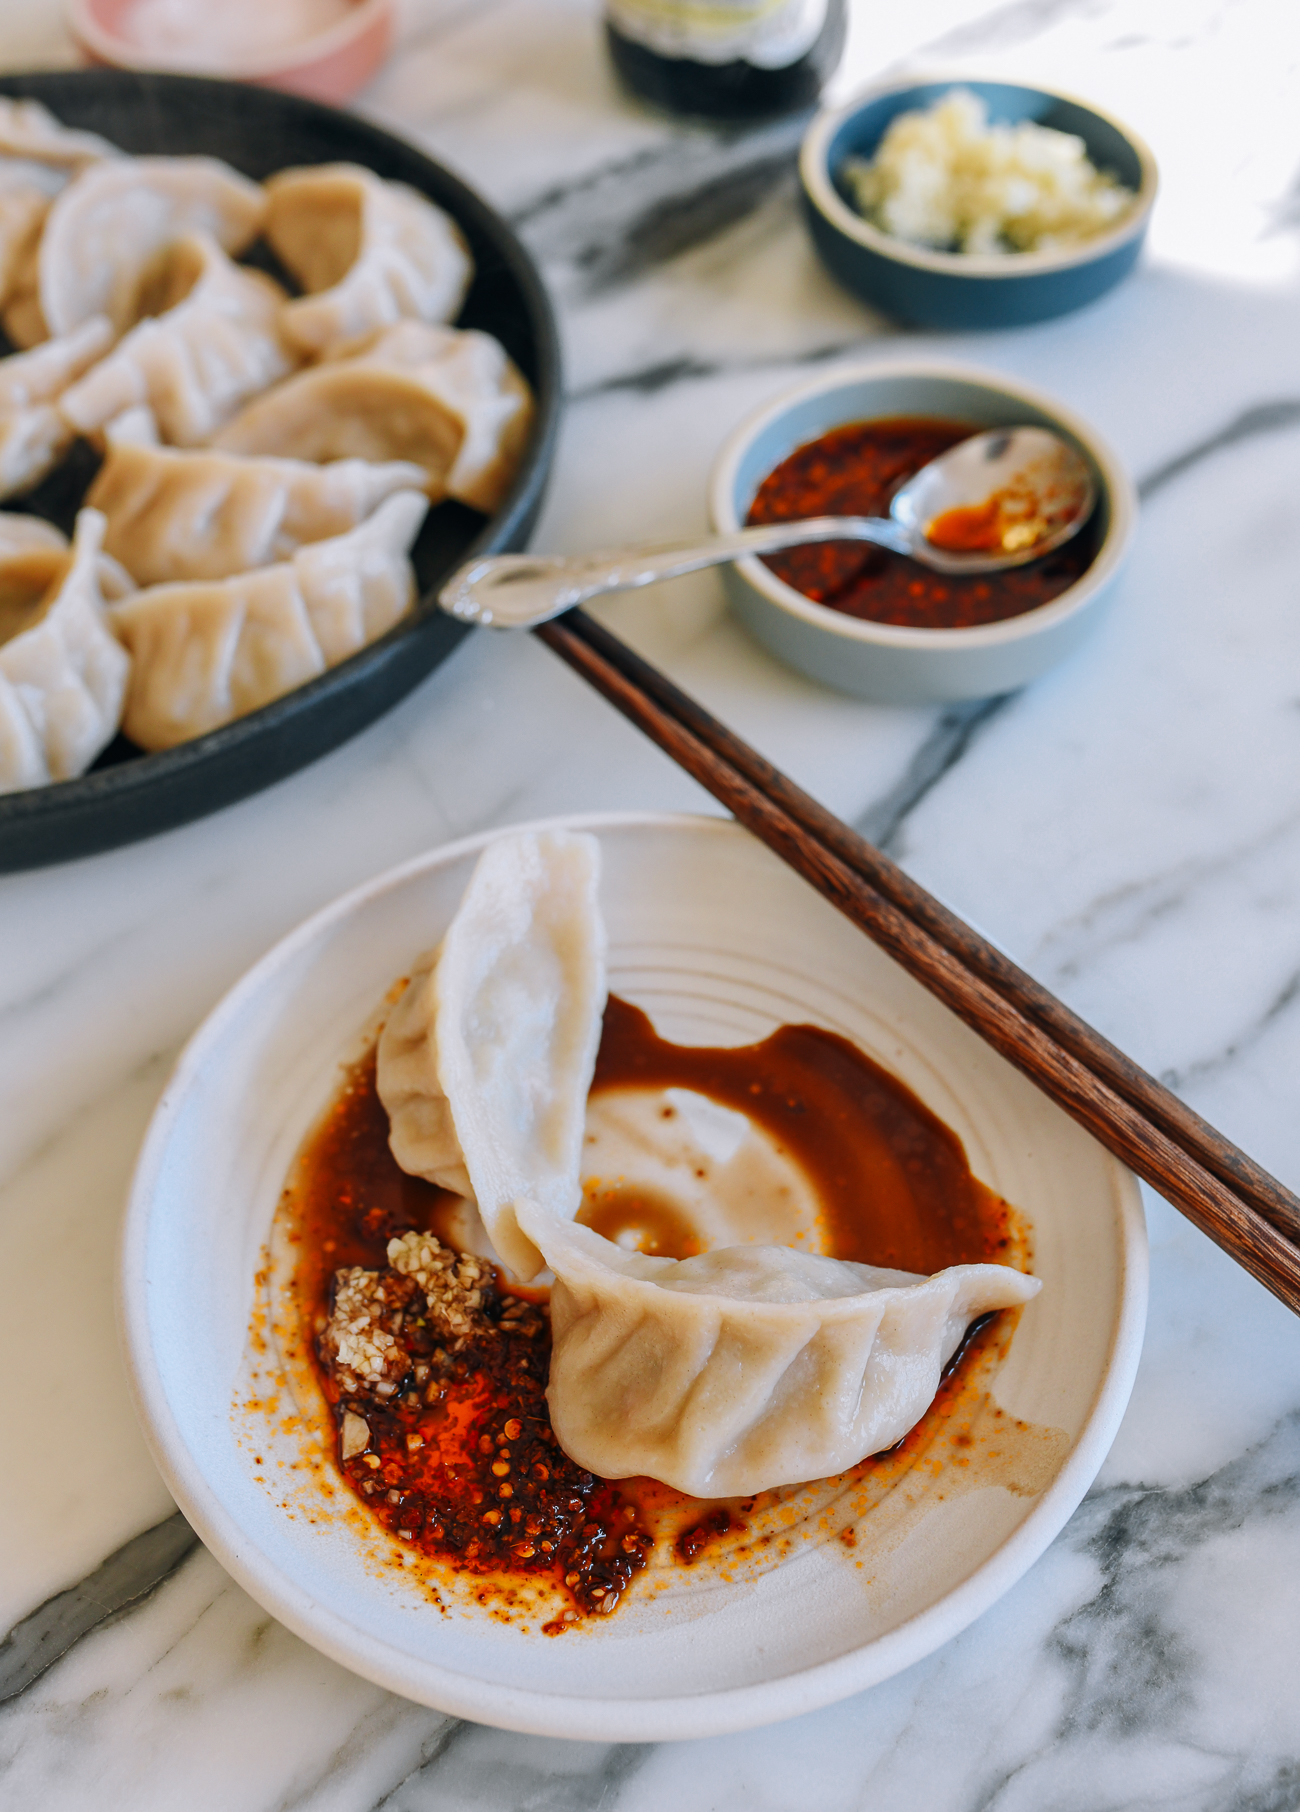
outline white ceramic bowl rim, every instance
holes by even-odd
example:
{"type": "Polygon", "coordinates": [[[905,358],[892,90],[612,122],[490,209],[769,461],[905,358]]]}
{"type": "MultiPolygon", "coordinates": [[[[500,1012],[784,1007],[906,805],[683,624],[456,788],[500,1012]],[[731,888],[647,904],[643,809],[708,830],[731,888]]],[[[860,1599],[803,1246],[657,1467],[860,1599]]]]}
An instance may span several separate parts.
{"type": "Polygon", "coordinates": [[[1130,127],[1088,101],[1067,92],[1019,82],[1002,75],[983,76],[967,71],[960,74],[917,77],[873,87],[836,108],[824,110],[813,121],[802,143],[799,167],[804,186],[819,211],[842,234],[883,257],[924,270],[974,279],[1003,280],[1073,269],[1093,263],[1126,244],[1143,231],[1158,193],[1158,166],[1148,146],[1130,127]],[[828,161],[829,144],[844,123],[865,106],[887,96],[935,86],[963,87],[980,81],[1028,89],[1045,97],[1077,106],[1113,128],[1131,146],[1143,171],[1132,209],[1114,227],[1072,248],[1000,255],[956,253],[918,246],[882,231],[846,204],[831,179],[828,161]]]}
{"type": "MultiPolygon", "coordinates": [[[[1105,1458],[1124,1414],[1140,1355],[1146,1308],[1148,1260],[1145,1227],[1136,1181],[1125,1171],[1120,1195],[1123,1284],[1106,1362],[1087,1420],[1069,1457],[1015,1531],[957,1587],[924,1611],[855,1651],[760,1684],[677,1698],[601,1699],[518,1689],[400,1654],[282,1576],[232,1516],[181,1437],[150,1338],[148,1317],[150,1220],[158,1173],[184,1098],[199,1083],[210,1050],[274,971],[293,961],[321,932],[418,873],[477,851],[506,831],[497,828],[444,846],[388,871],[319,911],[272,948],[220,1001],[185,1047],[152,1120],[133,1178],[123,1230],[118,1277],[118,1315],[130,1385],[154,1458],[179,1505],[220,1564],[268,1611],[317,1649],[378,1685],[462,1717],[521,1731],[599,1741],[651,1741],[721,1734],[799,1715],[891,1677],[961,1631],[1022,1577],[1068,1520],[1105,1458]]],[[[730,821],[690,814],[622,812],[563,816],[516,828],[610,830],[643,825],[706,834],[744,834],[730,821]]]]}
{"type": "Polygon", "coordinates": [[[352,0],[349,14],[321,30],[259,58],[242,60],[226,69],[199,68],[183,49],[170,53],[152,53],[104,28],[95,13],[95,0],[69,0],[69,26],[76,40],[94,56],[112,65],[144,71],[159,70],[247,80],[256,80],[280,75],[335,54],[393,10],[393,0],[352,0]]]}
{"type": "MultiPolygon", "coordinates": [[[[1023,401],[1058,423],[1083,447],[1102,475],[1111,518],[1092,565],[1058,598],[1013,617],[976,627],[924,628],[879,623],[849,615],[813,601],[783,581],[754,555],[735,562],[736,570],[770,601],[819,629],[852,641],[919,650],[990,648],[1034,637],[1076,613],[1112,578],[1122,562],[1136,526],[1137,500],[1132,482],[1116,454],[1091,426],[1048,394],[985,368],[955,362],[877,359],[836,367],[782,393],[744,418],[722,445],[711,475],[709,501],[714,530],[723,534],[743,526],[735,505],[736,473],[752,440],[799,403],[874,378],[948,379],[974,385],[1015,401],[1023,401]]],[[[870,418],[859,412],[844,415],[844,423],[870,418]]]]}

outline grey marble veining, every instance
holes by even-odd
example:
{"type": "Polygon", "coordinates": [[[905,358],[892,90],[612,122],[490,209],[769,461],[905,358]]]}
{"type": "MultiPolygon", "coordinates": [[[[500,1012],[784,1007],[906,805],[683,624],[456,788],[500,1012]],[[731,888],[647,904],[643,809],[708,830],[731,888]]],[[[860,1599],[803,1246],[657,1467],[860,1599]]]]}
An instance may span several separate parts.
{"type": "MultiPolygon", "coordinates": [[[[565,1812],[862,1812],[1294,1812],[1300,1801],[1300,1337],[1296,1322],[1169,1208],[1149,1198],[1154,1271],[1148,1340],[1129,1413],[1097,1485],[1067,1529],[1018,1586],[964,1635],[903,1675],[842,1705],[741,1737],[638,1747],[560,1742],[478,1728],[399,1701],[325,1660],[273,1622],[185,1534],[136,1428],[116,1350],[112,1305],[116,1223],[138,1141],[179,1047],[227,986],[300,917],[381,868],[453,836],[545,813],[626,806],[716,810],[700,790],[534,642],[480,634],[381,723],[298,777],[207,822],[64,869],[0,878],[0,1276],[21,1283],[0,1331],[0,1376],[24,1378],[39,1355],[42,1390],[8,1396],[0,1511],[0,1806],[75,1809],[565,1812]],[[35,1279],[56,1268],[66,1315],[62,1338],[50,1343],[35,1279]]],[[[1093,96],[1150,137],[1165,180],[1146,267],[1095,309],[1016,334],[907,336],[870,316],[820,270],[796,214],[789,125],[741,134],[680,129],[621,100],[604,63],[591,0],[408,0],[400,53],[360,103],[460,169],[519,223],[559,300],[571,400],[538,544],[564,550],[696,531],[710,462],[729,425],[816,361],[923,351],[990,364],[1056,392],[1106,432],[1142,485],[1143,528],[1117,607],[1089,649],[1025,693],[957,710],[877,710],[782,671],[729,619],[713,574],[605,605],[604,618],[828,804],[876,838],[1087,1017],[1292,1184],[1300,1180],[1300,242],[1297,225],[1299,13],[1259,0],[1022,0],[857,7],[839,94],[883,70],[936,67],[1040,80],[1093,96]]],[[[53,7],[17,0],[0,15],[0,51],[26,64],[71,58],[53,7]]]]}

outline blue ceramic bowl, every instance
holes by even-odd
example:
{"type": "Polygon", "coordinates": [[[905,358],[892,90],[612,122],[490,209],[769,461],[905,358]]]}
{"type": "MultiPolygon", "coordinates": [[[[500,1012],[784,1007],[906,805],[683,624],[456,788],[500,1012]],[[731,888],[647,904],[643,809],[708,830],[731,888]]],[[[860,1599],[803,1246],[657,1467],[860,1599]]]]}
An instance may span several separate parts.
{"type": "Polygon", "coordinates": [[[1097,481],[1099,538],[1095,558],[1074,584],[1052,601],[1011,618],[969,628],[921,628],[873,622],[818,604],[786,584],[759,559],[747,557],[722,570],[731,601],[742,622],[779,659],[825,685],[878,703],[905,704],[987,697],[1021,688],[1075,650],[1092,632],[1111,600],[1135,530],[1138,500],[1124,466],[1094,429],[1054,399],[1024,384],[978,368],[935,361],[876,360],[820,372],[767,403],[738,426],[723,446],[713,469],[709,498],[715,532],[732,533],[745,522],[759,484],[793,450],[845,424],[895,416],[941,416],[983,427],[1039,425],[1056,431],[1084,457],[1097,481]]]}
{"type": "Polygon", "coordinates": [[[800,173],[805,210],[816,246],[830,270],[845,286],[874,307],[900,320],[943,329],[1002,328],[1062,315],[1095,300],[1119,282],[1136,263],[1159,183],[1154,158],[1141,140],[1107,116],[1071,98],[1045,90],[1013,84],[952,79],[899,85],[878,90],[816,117],[800,152],[800,173]],[[1069,250],[987,256],[930,250],[889,235],[865,220],[850,203],[842,172],[848,157],[872,158],[888,125],[898,113],[930,107],[955,87],[967,88],[985,101],[991,122],[1033,122],[1082,137],[1091,161],[1136,191],[1136,205],[1113,229],[1069,250]]]}

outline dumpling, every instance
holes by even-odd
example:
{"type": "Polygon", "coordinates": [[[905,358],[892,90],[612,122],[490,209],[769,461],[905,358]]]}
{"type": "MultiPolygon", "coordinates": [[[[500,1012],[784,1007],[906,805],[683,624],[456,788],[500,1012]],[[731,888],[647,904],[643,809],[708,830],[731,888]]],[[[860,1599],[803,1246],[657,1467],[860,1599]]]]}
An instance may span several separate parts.
{"type": "Polygon", "coordinates": [[[282,171],[267,182],[268,206],[264,236],[307,294],[285,309],[285,331],[310,356],[404,319],[437,322],[452,321],[461,306],[474,269],[461,229],[450,217],[411,187],[384,180],[358,165],[338,164],[282,171]]]}
{"type": "Polygon", "coordinates": [[[109,158],[119,158],[122,154],[117,147],[97,134],[67,128],[38,100],[0,97],[0,156],[31,161],[71,170],[109,158]]]}
{"type": "Polygon", "coordinates": [[[604,928],[598,904],[599,844],[589,834],[547,830],[502,838],[485,849],[439,948],[421,961],[379,1038],[377,1088],[390,1117],[390,1145],[401,1168],[474,1200],[497,1253],[520,1278],[532,1277],[544,1263],[537,1247],[516,1221],[516,1203],[526,1195],[542,1205],[546,1218],[570,1219],[581,1202],[580,1166],[586,1099],[594,1070],[606,993],[604,928]]]}
{"type": "Polygon", "coordinates": [[[33,543],[0,555],[0,791],[14,791],[81,774],[116,733],[129,671],[129,657],[105,624],[105,596],[123,596],[130,588],[129,578],[101,555],[103,520],[94,510],[79,513],[72,550],[33,543]]]}
{"type": "Polygon", "coordinates": [[[459,331],[406,321],[378,335],[354,354],[373,364],[410,372],[454,414],[461,424],[462,435],[445,482],[448,495],[491,513],[500,503],[515,474],[533,419],[533,398],[526,381],[495,338],[472,330],[459,331]]]}
{"type": "Polygon", "coordinates": [[[44,223],[48,216],[47,206],[42,208],[34,222],[29,220],[29,233],[23,245],[13,245],[5,275],[4,299],[0,314],[0,321],[9,340],[20,349],[32,348],[50,337],[41,308],[39,293],[39,246],[44,223]]]}
{"type": "Polygon", "coordinates": [[[63,338],[46,341],[28,350],[0,360],[0,497],[7,497],[32,487],[56,465],[74,439],[74,429],[54,405],[70,384],[107,351],[114,337],[110,324],[97,316],[63,338]]]}
{"type": "MultiPolygon", "coordinates": [[[[25,293],[34,290],[37,254],[41,231],[50,205],[50,196],[40,185],[13,174],[0,165],[0,304],[6,308],[25,293]]],[[[33,342],[21,335],[13,336],[16,344],[21,346],[33,342]]]]}
{"type": "Polygon", "coordinates": [[[224,580],[161,585],[138,592],[110,611],[110,624],[132,655],[133,667],[122,725],[127,735],[146,750],[169,748],[242,716],[314,677],[387,631],[411,605],[415,582],[406,556],[428,506],[421,492],[400,491],[350,534],[301,549],[291,560],[224,580]]]}
{"type": "Polygon", "coordinates": [[[0,309],[6,334],[21,349],[45,340],[48,331],[40,308],[38,255],[41,234],[52,201],[80,167],[120,153],[94,134],[66,131],[40,103],[0,98],[0,309]]]}
{"type": "Polygon", "coordinates": [[[17,347],[25,348],[43,341],[49,334],[40,306],[38,257],[41,234],[53,198],[82,167],[120,155],[116,147],[94,134],[67,130],[38,101],[0,98],[0,313],[6,334],[17,347]]]}
{"type": "Polygon", "coordinates": [[[0,510],[0,560],[13,554],[38,549],[66,552],[68,545],[66,537],[54,525],[39,517],[0,510]]]}
{"type": "Polygon", "coordinates": [[[172,241],[140,276],[136,301],[142,318],[98,365],[63,395],[61,411],[77,431],[90,435],[127,409],[147,404],[164,439],[183,446],[203,443],[249,398],[285,376],[293,367],[277,328],[284,294],[269,276],[233,263],[210,235],[194,233],[172,241]]]}
{"type": "Polygon", "coordinates": [[[984,1313],[1027,1303],[1041,1287],[1038,1280],[1003,1265],[961,1265],[926,1278],[773,1246],[727,1247],[679,1261],[627,1252],[594,1232],[523,1204],[517,1214],[557,1276],[551,1298],[553,1345],[547,1397],[553,1429],[568,1457],[602,1477],[650,1476],[697,1497],[734,1496],[833,1475],[900,1440],[923,1415],[970,1323],[984,1313]]]}
{"type": "Polygon", "coordinates": [[[423,493],[407,489],[396,492],[350,533],[302,545],[290,560],[325,664],[332,668],[387,632],[410,608],[415,598],[415,577],[407,557],[429,508],[423,493]]]}
{"type": "Polygon", "coordinates": [[[96,316],[65,337],[45,342],[29,350],[0,359],[0,414],[58,398],[74,380],[100,357],[112,343],[114,333],[106,319],[96,316]]]}
{"type": "Polygon", "coordinates": [[[532,392],[499,343],[484,333],[405,322],[356,349],[305,370],[251,403],[215,437],[214,444],[231,452],[280,455],[318,461],[354,456],[375,460],[407,459],[425,468],[429,495],[435,502],[448,495],[489,513],[497,508],[516,473],[533,418],[532,392]]]}
{"type": "Polygon", "coordinates": [[[138,293],[143,274],[169,242],[189,233],[206,233],[232,255],[243,249],[258,233],[265,209],[265,191],[221,162],[207,157],[119,157],[90,166],[74,179],[52,205],[41,241],[39,256],[39,302],[50,334],[65,334],[94,314],[106,314],[120,334],[140,316],[138,293]]]}
{"type": "Polygon", "coordinates": [[[398,490],[418,489],[424,483],[421,468],[398,461],[378,466],[355,458],[321,466],[293,460],[236,457],[216,450],[183,451],[151,445],[138,438],[146,417],[108,427],[108,454],[86,498],[107,517],[106,547],[142,586],[194,579],[220,579],[289,558],[303,544],[342,535],[369,516],[378,504],[398,490]]]}

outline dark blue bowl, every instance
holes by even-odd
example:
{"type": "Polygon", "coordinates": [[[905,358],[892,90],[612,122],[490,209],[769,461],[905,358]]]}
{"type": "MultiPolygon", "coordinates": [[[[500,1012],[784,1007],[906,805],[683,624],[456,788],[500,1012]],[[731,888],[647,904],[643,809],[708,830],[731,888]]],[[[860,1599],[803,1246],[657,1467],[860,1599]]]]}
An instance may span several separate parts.
{"type": "Polygon", "coordinates": [[[998,328],[1020,325],[1064,314],[1095,300],[1119,282],[1134,265],[1144,239],[1158,183],[1155,159],[1140,139],[1108,117],[1069,97],[1023,85],[946,79],[879,90],[816,117],[804,141],[799,164],[805,210],[816,246],[829,269],[847,288],[879,310],[902,321],[946,329],[998,328]],[[989,256],[929,250],[887,234],[864,219],[852,206],[842,173],[848,157],[872,158],[888,125],[898,113],[930,107],[956,86],[982,97],[992,122],[1033,122],[1082,137],[1091,161],[1136,191],[1136,205],[1115,228],[1071,250],[989,256]]]}

